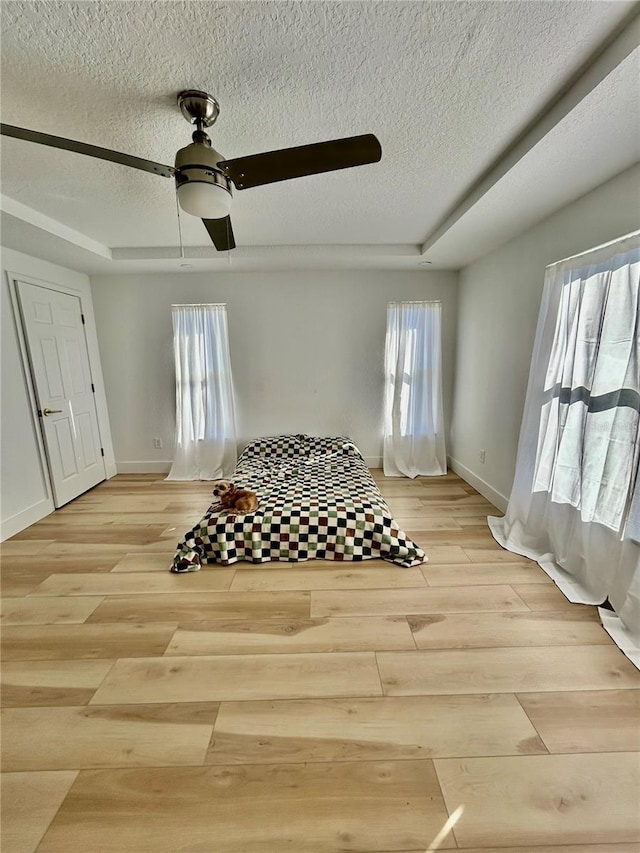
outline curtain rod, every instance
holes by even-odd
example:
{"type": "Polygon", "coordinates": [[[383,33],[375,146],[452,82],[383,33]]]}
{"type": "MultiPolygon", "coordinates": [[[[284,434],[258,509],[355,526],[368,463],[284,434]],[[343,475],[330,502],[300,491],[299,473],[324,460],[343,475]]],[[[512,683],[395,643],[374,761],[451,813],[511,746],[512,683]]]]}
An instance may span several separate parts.
{"type": "Polygon", "coordinates": [[[226,307],[227,303],[181,303],[179,304],[172,304],[171,307],[173,308],[188,307],[226,307]]]}
{"type": "Polygon", "coordinates": [[[442,300],[421,300],[417,301],[402,301],[400,302],[396,301],[388,302],[387,305],[411,305],[434,304],[441,304],[442,300]]]}

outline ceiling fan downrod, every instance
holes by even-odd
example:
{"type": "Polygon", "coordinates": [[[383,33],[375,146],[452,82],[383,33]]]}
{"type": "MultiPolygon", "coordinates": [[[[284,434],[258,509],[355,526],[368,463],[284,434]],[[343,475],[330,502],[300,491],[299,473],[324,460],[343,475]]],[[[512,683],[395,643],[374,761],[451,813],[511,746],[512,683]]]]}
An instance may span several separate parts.
{"type": "Polygon", "coordinates": [[[192,139],[193,143],[204,145],[207,147],[211,147],[211,141],[209,136],[204,130],[204,125],[201,120],[202,119],[197,119],[196,124],[196,129],[192,135],[192,139]]]}

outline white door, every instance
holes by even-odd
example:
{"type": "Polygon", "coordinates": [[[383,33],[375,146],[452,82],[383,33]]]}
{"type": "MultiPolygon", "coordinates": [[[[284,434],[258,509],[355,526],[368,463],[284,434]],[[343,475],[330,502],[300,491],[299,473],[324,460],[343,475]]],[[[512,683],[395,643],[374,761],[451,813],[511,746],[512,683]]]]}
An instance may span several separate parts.
{"type": "Polygon", "coordinates": [[[52,485],[54,504],[58,508],[106,478],[102,452],[82,314],[79,297],[45,287],[18,281],[17,286],[33,381],[52,485]]]}

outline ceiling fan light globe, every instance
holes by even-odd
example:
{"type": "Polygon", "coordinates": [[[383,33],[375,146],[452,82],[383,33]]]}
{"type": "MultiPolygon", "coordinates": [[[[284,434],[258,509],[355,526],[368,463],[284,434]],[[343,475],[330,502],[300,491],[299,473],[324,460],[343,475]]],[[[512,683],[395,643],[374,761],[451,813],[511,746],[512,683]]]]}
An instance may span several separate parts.
{"type": "Polygon", "coordinates": [[[218,185],[196,181],[190,181],[177,187],[178,202],[184,212],[202,219],[216,219],[223,218],[229,215],[232,202],[232,196],[227,190],[218,185]]]}

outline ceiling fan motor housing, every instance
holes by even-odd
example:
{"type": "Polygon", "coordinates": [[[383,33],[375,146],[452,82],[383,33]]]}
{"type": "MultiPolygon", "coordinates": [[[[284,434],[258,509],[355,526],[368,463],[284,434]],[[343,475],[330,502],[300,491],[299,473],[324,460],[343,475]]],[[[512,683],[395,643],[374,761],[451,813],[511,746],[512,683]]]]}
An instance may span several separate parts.
{"type": "Polygon", "coordinates": [[[223,156],[213,148],[200,142],[194,142],[177,152],[175,162],[175,179],[180,204],[186,212],[205,219],[218,218],[228,215],[232,196],[231,181],[218,167],[218,162],[223,161],[223,156]],[[212,191],[206,187],[218,188],[212,191]]]}

